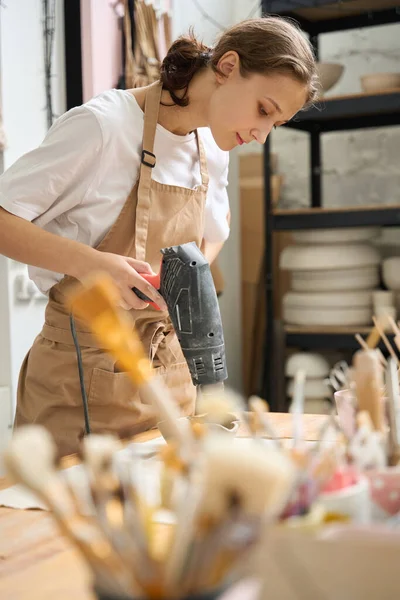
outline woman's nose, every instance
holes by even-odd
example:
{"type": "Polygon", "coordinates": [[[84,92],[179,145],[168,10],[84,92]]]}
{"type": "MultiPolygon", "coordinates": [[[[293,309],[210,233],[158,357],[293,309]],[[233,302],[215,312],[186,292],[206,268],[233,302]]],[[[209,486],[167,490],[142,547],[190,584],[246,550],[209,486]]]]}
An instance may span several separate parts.
{"type": "Polygon", "coordinates": [[[251,131],[251,134],[253,138],[254,139],[260,144],[264,144],[268,136],[272,129],[272,125],[268,127],[261,129],[255,129],[251,131]]]}

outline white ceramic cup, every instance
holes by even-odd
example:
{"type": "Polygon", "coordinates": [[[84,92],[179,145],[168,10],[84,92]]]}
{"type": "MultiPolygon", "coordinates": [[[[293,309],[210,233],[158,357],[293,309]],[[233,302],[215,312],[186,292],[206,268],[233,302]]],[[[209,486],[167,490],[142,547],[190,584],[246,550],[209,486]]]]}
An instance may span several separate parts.
{"type": "Polygon", "coordinates": [[[327,512],[334,513],[347,517],[353,522],[360,524],[366,524],[370,522],[371,518],[371,509],[370,486],[369,480],[365,477],[361,476],[357,483],[337,491],[328,492],[320,494],[317,501],[327,512]]]}
{"type": "Polygon", "coordinates": [[[380,306],[385,307],[389,307],[394,306],[394,292],[389,290],[375,290],[372,294],[373,305],[375,309],[380,306]]]}
{"type": "Polygon", "coordinates": [[[383,328],[385,332],[392,332],[392,328],[388,319],[385,320],[384,317],[390,317],[394,320],[396,320],[397,314],[396,308],[393,306],[377,306],[375,311],[375,315],[380,321],[383,328]]]}

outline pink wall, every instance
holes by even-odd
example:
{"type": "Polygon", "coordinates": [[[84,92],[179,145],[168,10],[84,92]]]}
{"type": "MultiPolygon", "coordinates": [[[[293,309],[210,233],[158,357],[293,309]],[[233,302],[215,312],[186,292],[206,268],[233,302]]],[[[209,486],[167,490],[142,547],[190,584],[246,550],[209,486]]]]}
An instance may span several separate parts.
{"type": "Polygon", "coordinates": [[[83,93],[83,101],[85,102],[94,96],[105,90],[116,87],[121,71],[121,34],[119,27],[118,18],[113,9],[110,0],[82,0],[81,5],[81,27],[82,49],[83,93]]]}

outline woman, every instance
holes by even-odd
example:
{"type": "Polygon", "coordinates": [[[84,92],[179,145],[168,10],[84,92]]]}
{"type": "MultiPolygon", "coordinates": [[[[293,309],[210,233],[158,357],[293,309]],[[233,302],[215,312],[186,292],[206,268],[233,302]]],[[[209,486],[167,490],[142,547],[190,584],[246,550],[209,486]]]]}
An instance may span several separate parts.
{"type": "Polygon", "coordinates": [[[184,414],[194,411],[195,390],[161,296],[140,275],[159,270],[160,248],[195,240],[211,263],[215,259],[229,233],[229,205],[226,191],[229,149],[255,140],[263,145],[271,129],[288,121],[316,97],[315,61],[309,45],[295,25],[277,17],[246,21],[226,30],[212,50],[190,36],[175,41],[161,66],[161,81],[145,88],[108,91],[61,116],[53,126],[40,147],[19,159],[0,179],[0,253],[30,265],[30,275],[40,289],[49,295],[45,324],[24,361],[20,375],[15,426],[33,422],[45,425],[55,437],[61,455],[75,451],[85,431],[82,397],[87,393],[86,429],[130,435],[154,426],[157,420],[150,406],[145,404],[112,358],[103,351],[81,323],[76,323],[76,337],[82,353],[83,375],[79,381],[76,351],[64,300],[71,287],[94,271],[108,272],[119,288],[124,308],[129,309],[147,352],[172,391],[184,414]],[[165,310],[157,313],[131,291],[134,285],[165,310]]]}

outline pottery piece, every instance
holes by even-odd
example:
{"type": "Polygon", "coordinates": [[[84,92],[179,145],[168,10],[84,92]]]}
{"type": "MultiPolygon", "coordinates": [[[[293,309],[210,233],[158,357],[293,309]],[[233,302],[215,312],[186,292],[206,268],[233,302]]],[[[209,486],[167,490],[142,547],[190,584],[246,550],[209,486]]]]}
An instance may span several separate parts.
{"type": "Polygon", "coordinates": [[[284,270],[301,271],[306,270],[311,271],[344,269],[376,265],[380,264],[380,256],[378,250],[371,244],[363,243],[365,244],[346,244],[330,245],[326,244],[312,245],[292,245],[285,247],[280,256],[280,268],[284,270]]]}
{"type": "Polygon", "coordinates": [[[387,91],[398,89],[400,89],[400,73],[375,73],[361,76],[361,86],[364,92],[372,94],[376,92],[387,91]]]}

